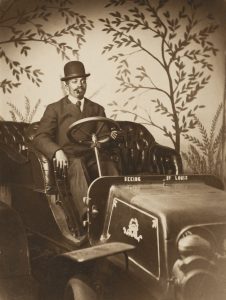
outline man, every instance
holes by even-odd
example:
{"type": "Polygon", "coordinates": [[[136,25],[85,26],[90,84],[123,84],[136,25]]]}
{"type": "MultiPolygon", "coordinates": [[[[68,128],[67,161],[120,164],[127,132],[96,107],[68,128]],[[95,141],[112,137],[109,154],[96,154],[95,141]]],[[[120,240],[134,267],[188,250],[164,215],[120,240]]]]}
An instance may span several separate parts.
{"type": "MultiPolygon", "coordinates": [[[[86,194],[90,180],[97,176],[97,169],[94,157],[93,150],[86,147],[86,151],[84,151],[84,146],[71,142],[68,138],[66,134],[68,127],[74,122],[83,118],[98,116],[105,117],[105,112],[102,106],[84,97],[87,87],[86,78],[90,75],[85,72],[84,65],[79,61],[69,61],[64,67],[64,77],[60,79],[65,83],[65,88],[67,96],[56,102],[48,105],[40,122],[40,125],[34,138],[33,143],[35,148],[47,156],[50,160],[55,159],[57,168],[62,169],[68,165],[68,178],[71,192],[74,203],[79,214],[80,224],[82,224],[86,213],[86,208],[83,202],[83,198],[86,194]]],[[[102,164],[104,175],[117,175],[118,172],[114,164],[106,153],[103,153],[103,162],[102,164]]],[[[115,139],[117,134],[113,131],[110,136],[115,139]]]]}

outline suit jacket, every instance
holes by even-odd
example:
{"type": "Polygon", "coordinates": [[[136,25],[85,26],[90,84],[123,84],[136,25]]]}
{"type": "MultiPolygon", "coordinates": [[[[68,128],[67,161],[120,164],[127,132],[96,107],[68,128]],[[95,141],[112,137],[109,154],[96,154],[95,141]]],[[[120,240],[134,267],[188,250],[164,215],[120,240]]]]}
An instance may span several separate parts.
{"type": "MultiPolygon", "coordinates": [[[[83,111],[81,112],[66,96],[60,100],[49,105],[47,107],[41,120],[40,121],[40,125],[34,137],[33,143],[34,147],[44,154],[51,160],[54,156],[56,151],[61,149],[69,156],[80,156],[84,150],[84,146],[77,144],[72,143],[68,138],[66,133],[69,126],[76,121],[83,118],[97,116],[105,117],[105,113],[104,108],[100,105],[91,101],[91,100],[85,98],[84,103],[83,111]]],[[[91,132],[94,130],[93,125],[89,125],[87,130],[91,132]]]]}

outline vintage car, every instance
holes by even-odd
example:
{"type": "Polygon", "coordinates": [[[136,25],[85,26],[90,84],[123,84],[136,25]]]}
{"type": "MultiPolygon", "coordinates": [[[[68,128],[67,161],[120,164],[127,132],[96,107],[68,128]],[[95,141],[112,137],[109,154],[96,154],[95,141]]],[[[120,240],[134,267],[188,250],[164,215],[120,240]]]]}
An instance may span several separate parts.
{"type": "MultiPolygon", "coordinates": [[[[66,132],[71,140],[84,146],[84,150],[91,149],[96,155],[99,177],[92,181],[84,198],[88,211],[86,223],[87,229],[87,239],[80,239],[79,234],[80,230],[76,221],[76,211],[73,206],[67,180],[67,170],[59,171],[54,164],[32,146],[32,139],[40,123],[29,124],[6,121],[0,122],[0,185],[9,192],[1,194],[1,206],[8,212],[0,224],[1,231],[20,216],[22,223],[14,228],[17,237],[24,236],[24,229],[28,240],[32,268],[40,264],[45,267],[39,283],[48,289],[48,296],[42,294],[40,299],[88,300],[95,299],[112,300],[116,299],[183,300],[222,300],[226,298],[226,194],[219,178],[207,175],[189,175],[183,174],[181,157],[175,150],[158,144],[148,130],[140,124],[127,121],[115,121],[105,118],[93,117],[74,122],[66,132]],[[120,176],[102,176],[101,163],[99,152],[104,146],[120,169],[120,176]],[[110,140],[106,134],[102,135],[100,130],[106,126],[118,130],[118,138],[114,141],[110,140]],[[92,121],[98,124],[98,131],[90,133],[88,129],[92,121]],[[78,140],[77,135],[78,131],[85,133],[83,139],[78,140]]],[[[1,238],[1,248],[6,242],[9,257],[15,262],[15,255],[27,250],[27,244],[15,246],[7,242],[9,239],[7,230],[1,238]]],[[[28,285],[31,281],[31,273],[21,272],[19,274],[30,274],[25,281],[28,285]]],[[[31,293],[30,300],[35,294],[27,286],[23,289],[31,293]]],[[[0,257],[1,264],[5,264],[4,257],[0,257]]],[[[25,265],[18,265],[18,269],[23,269],[25,265]]],[[[1,276],[0,285],[5,280],[1,276]]],[[[5,276],[10,280],[11,274],[5,276]]],[[[19,242],[12,236],[15,243],[19,242]]]]}

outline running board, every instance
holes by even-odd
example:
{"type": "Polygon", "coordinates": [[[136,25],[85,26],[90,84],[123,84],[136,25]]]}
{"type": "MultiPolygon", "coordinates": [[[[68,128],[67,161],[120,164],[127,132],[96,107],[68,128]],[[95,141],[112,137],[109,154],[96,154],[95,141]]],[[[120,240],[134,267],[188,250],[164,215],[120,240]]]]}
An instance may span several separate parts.
{"type": "Polygon", "coordinates": [[[69,252],[59,255],[62,257],[67,258],[76,262],[83,262],[90,261],[94,259],[101,258],[121,253],[132,250],[136,247],[132,245],[124,243],[117,242],[113,242],[111,243],[107,243],[82,249],[69,252]]]}

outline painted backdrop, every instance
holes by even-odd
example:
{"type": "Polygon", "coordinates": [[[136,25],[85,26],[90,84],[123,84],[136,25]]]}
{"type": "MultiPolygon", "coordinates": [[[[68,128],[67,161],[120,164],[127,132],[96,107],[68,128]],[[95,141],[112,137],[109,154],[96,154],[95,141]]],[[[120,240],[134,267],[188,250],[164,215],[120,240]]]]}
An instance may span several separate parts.
{"type": "Polygon", "coordinates": [[[46,105],[63,97],[64,91],[60,79],[63,75],[63,66],[69,60],[80,60],[84,62],[86,69],[91,75],[88,80],[87,97],[105,106],[108,118],[132,120],[144,124],[153,134],[158,142],[173,147],[181,152],[186,170],[198,173],[207,173],[222,174],[222,129],[225,73],[224,42],[224,1],[178,0],[95,0],[91,1],[77,0],[0,0],[0,79],[1,107],[0,117],[5,120],[10,120],[31,122],[39,120],[45,109],[46,105]]]}

